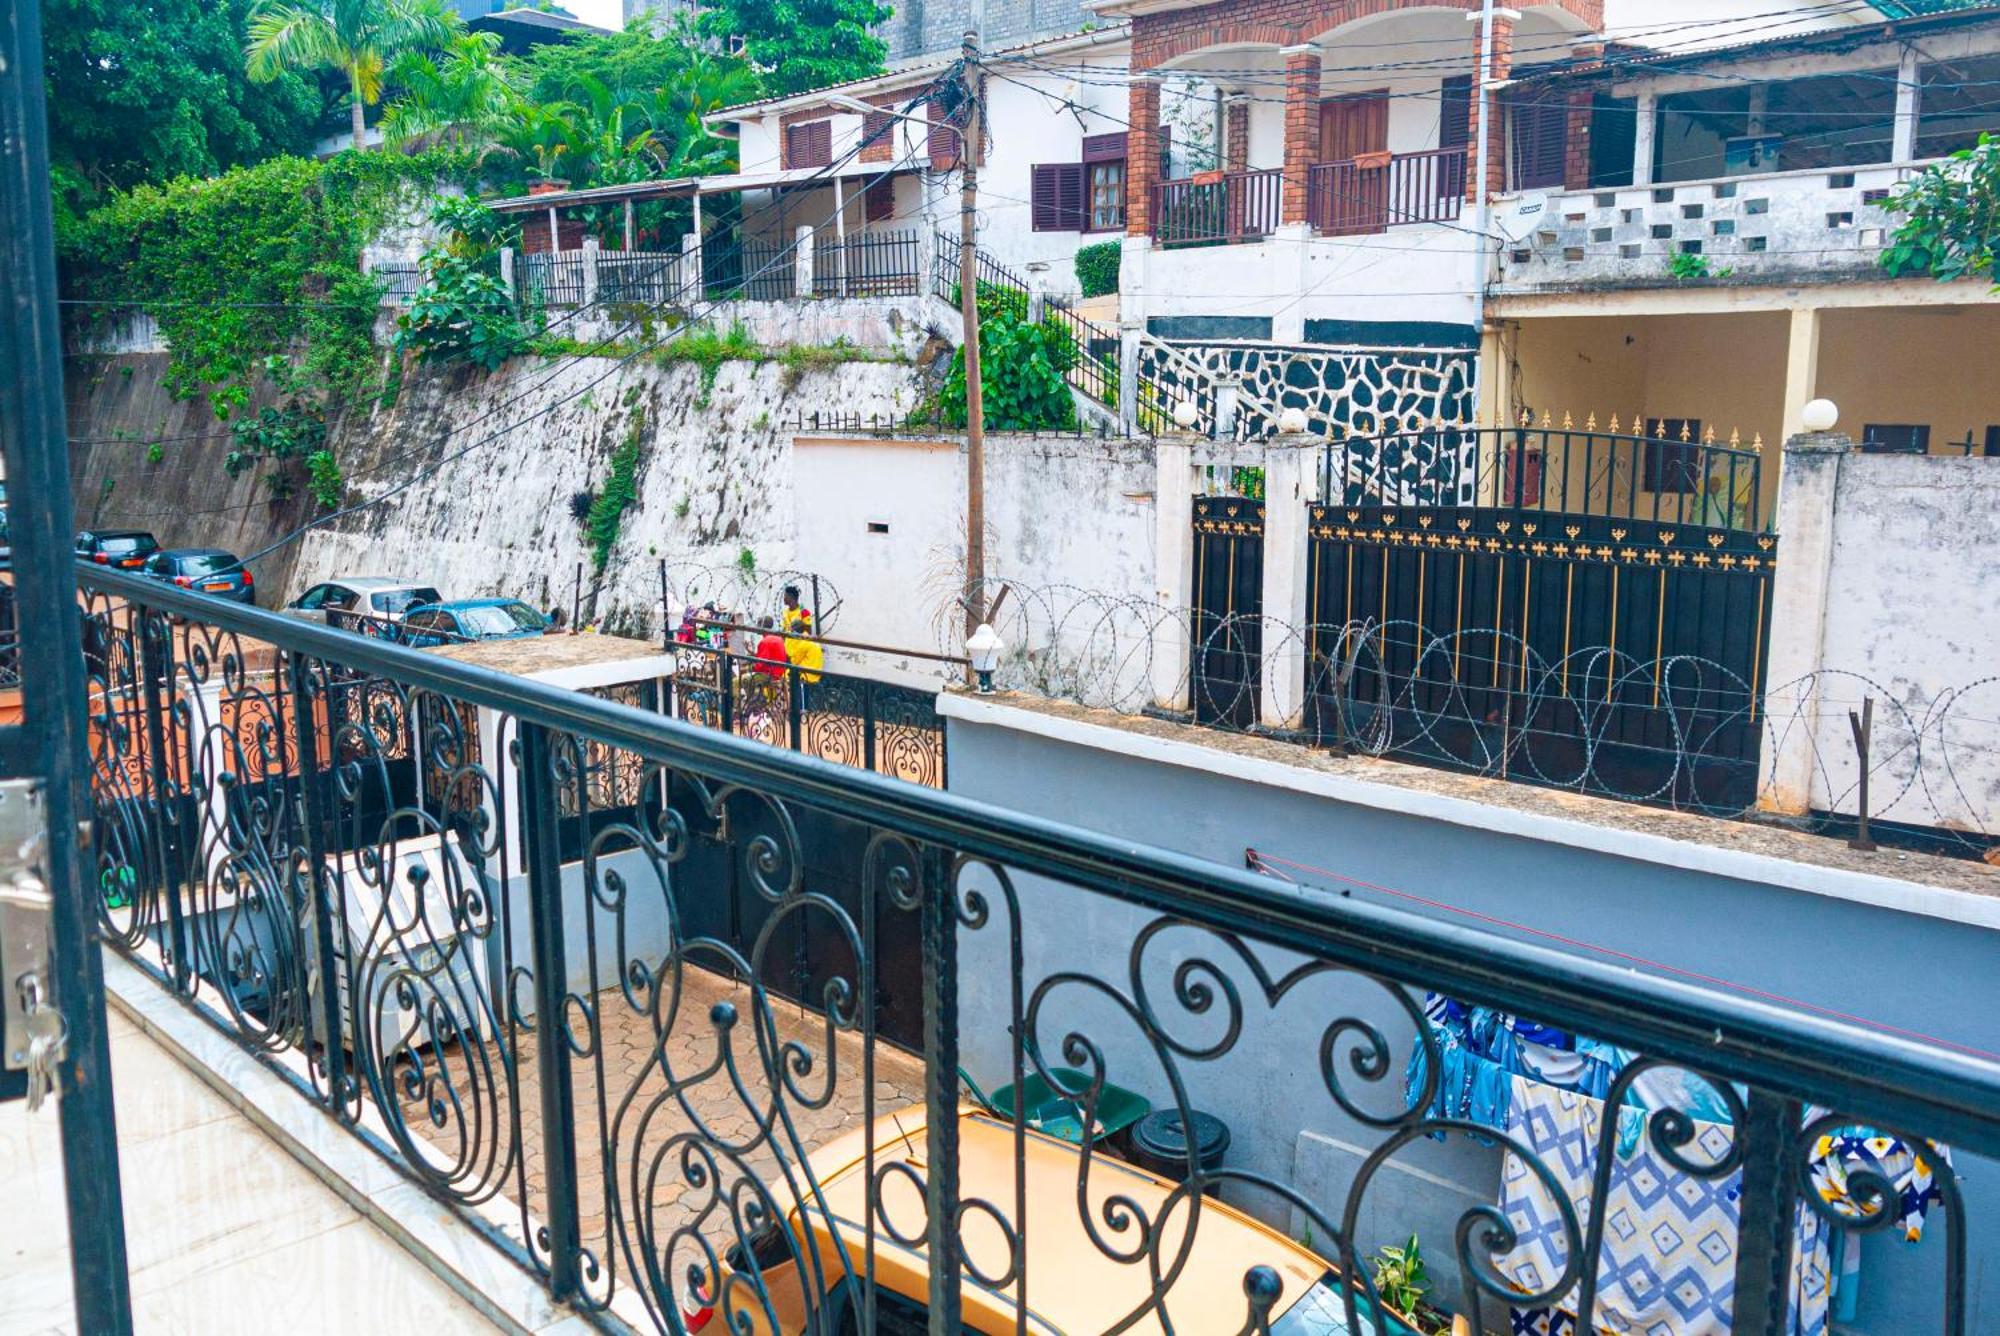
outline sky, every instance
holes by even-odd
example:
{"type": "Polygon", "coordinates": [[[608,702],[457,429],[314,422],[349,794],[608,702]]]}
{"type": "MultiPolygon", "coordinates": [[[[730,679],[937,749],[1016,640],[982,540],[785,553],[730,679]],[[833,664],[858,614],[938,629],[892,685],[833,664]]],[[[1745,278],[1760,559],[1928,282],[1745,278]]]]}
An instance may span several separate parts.
{"type": "Polygon", "coordinates": [[[582,21],[598,26],[615,30],[622,27],[622,0],[560,0],[564,7],[582,21]]]}

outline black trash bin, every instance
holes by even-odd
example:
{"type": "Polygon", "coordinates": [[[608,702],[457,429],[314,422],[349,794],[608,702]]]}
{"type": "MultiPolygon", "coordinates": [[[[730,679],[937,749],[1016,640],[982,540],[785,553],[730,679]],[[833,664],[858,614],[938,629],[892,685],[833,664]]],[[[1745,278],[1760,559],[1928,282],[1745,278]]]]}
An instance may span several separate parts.
{"type": "MultiPolygon", "coordinates": [[[[1205,1171],[1220,1167],[1230,1142],[1230,1130],[1220,1119],[1200,1111],[1190,1111],[1185,1117],[1178,1108],[1154,1111],[1134,1125],[1129,1133],[1132,1162],[1165,1178],[1183,1182],[1190,1174],[1190,1146],[1193,1150],[1193,1161],[1205,1171]]],[[[1209,1184],[1208,1195],[1218,1195],[1216,1184],[1209,1184]]]]}

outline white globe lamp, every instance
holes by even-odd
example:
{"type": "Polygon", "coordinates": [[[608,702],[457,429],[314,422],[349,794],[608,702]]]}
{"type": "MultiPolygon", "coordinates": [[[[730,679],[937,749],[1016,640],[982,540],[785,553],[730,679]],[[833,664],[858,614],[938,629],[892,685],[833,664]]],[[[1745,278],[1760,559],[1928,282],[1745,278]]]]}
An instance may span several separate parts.
{"type": "Polygon", "coordinates": [[[1810,433],[1822,433],[1832,430],[1839,418],[1838,408],[1830,399],[1816,398],[1803,405],[1800,419],[1803,429],[1810,433]]]}

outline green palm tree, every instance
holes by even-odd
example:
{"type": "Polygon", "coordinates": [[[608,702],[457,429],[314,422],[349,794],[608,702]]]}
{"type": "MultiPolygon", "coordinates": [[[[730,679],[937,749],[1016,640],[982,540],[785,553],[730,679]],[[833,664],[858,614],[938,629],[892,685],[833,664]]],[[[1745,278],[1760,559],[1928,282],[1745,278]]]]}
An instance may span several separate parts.
{"type": "Polygon", "coordinates": [[[385,142],[396,147],[425,146],[439,141],[483,145],[495,129],[517,114],[520,99],[508,82],[498,49],[499,37],[488,32],[472,32],[453,38],[441,52],[406,50],[390,68],[389,81],[398,90],[379,120],[385,142]]]}
{"type": "Polygon", "coordinates": [[[431,0],[259,0],[249,18],[245,69],[252,81],[269,82],[285,69],[338,69],[350,82],[353,146],[357,151],[365,147],[365,107],[381,96],[385,68],[403,49],[442,45],[463,30],[463,20],[431,0]]]}

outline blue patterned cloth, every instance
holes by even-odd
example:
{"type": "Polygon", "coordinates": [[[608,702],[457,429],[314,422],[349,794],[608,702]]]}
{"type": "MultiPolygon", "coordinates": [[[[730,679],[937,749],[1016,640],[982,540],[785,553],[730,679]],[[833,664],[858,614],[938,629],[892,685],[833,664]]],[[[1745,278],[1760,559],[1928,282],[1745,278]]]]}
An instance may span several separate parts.
{"type": "MultiPolygon", "coordinates": [[[[1731,1327],[1741,1174],[1711,1179],[1682,1174],[1643,1141],[1628,1152],[1619,1151],[1610,1178],[1594,1325],[1599,1330],[1645,1336],[1728,1336],[1731,1327]]],[[[1511,1093],[1508,1132],[1529,1149],[1551,1174],[1576,1213],[1580,1229],[1588,1226],[1596,1148],[1605,1108],[1602,1101],[1516,1076],[1511,1093]]],[[[1569,1246],[1558,1205],[1538,1174],[1511,1152],[1504,1159],[1500,1205],[1520,1239],[1519,1246],[1500,1261],[1500,1270],[1526,1291],[1545,1288],[1563,1273],[1569,1246]]],[[[1794,1256],[1791,1336],[1826,1336],[1829,1290],[1827,1231],[1819,1218],[1801,1208],[1794,1256]]],[[[1512,1331],[1522,1336],[1568,1336],[1577,1328],[1573,1313],[1546,1309],[1521,1309],[1512,1313],[1512,1331]]],[[[1723,1124],[1699,1120],[1687,1158],[1720,1159],[1731,1145],[1732,1130],[1723,1124]]]]}

